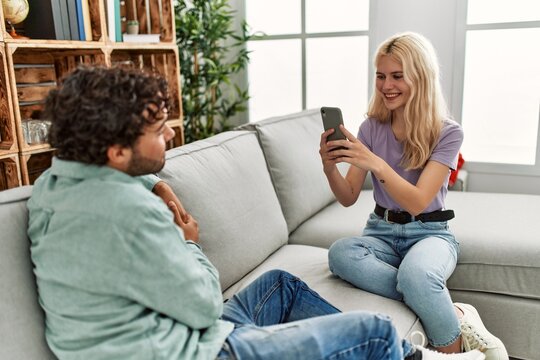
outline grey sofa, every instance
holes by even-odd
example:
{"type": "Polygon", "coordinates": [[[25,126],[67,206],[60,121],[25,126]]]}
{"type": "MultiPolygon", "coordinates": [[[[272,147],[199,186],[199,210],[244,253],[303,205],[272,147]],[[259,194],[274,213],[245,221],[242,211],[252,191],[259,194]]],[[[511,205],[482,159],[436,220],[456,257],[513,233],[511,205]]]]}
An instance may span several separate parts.
{"type": "MultiPolygon", "coordinates": [[[[335,202],[323,174],[318,152],[319,137],[322,129],[318,112],[314,110],[266,120],[168,151],[166,167],[158,175],[170,184],[188,210],[199,221],[201,246],[220,271],[224,298],[229,297],[266,270],[280,268],[298,275],[332,303],[344,311],[359,309],[382,312],[391,315],[400,334],[405,337],[421,327],[419,320],[404,304],[362,291],[332,276],[327,266],[327,247],[339,237],[360,233],[369,214],[374,208],[371,190],[364,190],[358,202],[352,207],[344,208],[335,202]]],[[[449,192],[448,207],[454,209],[457,215],[450,224],[461,244],[461,256],[454,274],[448,282],[454,300],[471,303],[476,306],[488,328],[503,340],[511,356],[524,359],[540,359],[540,236],[536,231],[536,214],[540,213],[540,196],[459,192],[449,192]]],[[[0,334],[0,359],[53,359],[43,337],[44,321],[38,302],[26,234],[27,218],[26,201],[31,193],[31,186],[0,192],[0,334]]]]}

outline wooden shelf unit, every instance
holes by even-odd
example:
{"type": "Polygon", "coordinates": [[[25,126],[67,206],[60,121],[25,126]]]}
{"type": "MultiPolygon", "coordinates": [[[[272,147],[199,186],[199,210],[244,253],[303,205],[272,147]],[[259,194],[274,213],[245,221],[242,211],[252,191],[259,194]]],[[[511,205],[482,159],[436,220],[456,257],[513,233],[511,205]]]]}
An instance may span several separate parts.
{"type": "MultiPolygon", "coordinates": [[[[32,39],[15,39],[9,34],[0,5],[0,155],[1,167],[0,186],[10,187],[32,184],[42,171],[49,167],[54,150],[46,143],[28,144],[24,136],[23,123],[26,119],[39,119],[47,95],[50,90],[60,84],[63,78],[81,64],[94,64],[108,66],[121,64],[149,70],[158,73],[168,80],[172,105],[168,123],[176,132],[175,138],[169,142],[168,148],[183,145],[183,115],[181,103],[180,73],[174,23],[174,13],[173,0],[122,0],[121,13],[125,20],[139,20],[139,34],[160,34],[160,43],[126,43],[113,41],[107,37],[106,0],[88,0],[91,26],[91,41],[32,39]],[[18,170],[17,181],[12,174],[14,169],[18,170]]],[[[18,34],[24,34],[24,22],[15,26],[18,34]]],[[[126,21],[122,21],[122,32],[125,32],[126,21]]]]}

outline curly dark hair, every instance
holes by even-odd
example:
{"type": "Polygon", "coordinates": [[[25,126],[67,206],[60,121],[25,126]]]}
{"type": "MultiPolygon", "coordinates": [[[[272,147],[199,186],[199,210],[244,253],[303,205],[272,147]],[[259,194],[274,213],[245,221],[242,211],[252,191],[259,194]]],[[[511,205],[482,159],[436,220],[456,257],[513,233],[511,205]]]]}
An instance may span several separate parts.
{"type": "Polygon", "coordinates": [[[59,87],[49,93],[45,103],[45,118],[51,120],[49,142],[56,150],[56,156],[61,159],[99,165],[107,164],[107,149],[114,144],[132,148],[138,137],[142,135],[145,125],[154,123],[159,118],[158,112],[169,110],[168,89],[166,80],[159,75],[146,73],[140,70],[123,68],[109,68],[97,66],[81,66],[65,78],[59,87]]]}

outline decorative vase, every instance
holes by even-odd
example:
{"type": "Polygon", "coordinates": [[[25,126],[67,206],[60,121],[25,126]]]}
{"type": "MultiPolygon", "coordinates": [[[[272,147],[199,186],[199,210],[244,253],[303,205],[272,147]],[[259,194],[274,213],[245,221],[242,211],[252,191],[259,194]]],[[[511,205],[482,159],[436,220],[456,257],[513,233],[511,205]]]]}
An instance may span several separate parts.
{"type": "Polygon", "coordinates": [[[139,23],[137,22],[128,21],[126,30],[127,32],[127,34],[132,34],[134,35],[139,33],[139,23]]]}

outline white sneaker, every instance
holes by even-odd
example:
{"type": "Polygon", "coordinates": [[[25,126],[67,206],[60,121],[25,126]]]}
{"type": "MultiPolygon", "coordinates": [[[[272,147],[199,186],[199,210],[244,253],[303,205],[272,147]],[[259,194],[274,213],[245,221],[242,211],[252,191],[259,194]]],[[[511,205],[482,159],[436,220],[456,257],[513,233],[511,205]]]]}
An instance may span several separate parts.
{"type": "Polygon", "coordinates": [[[465,351],[473,350],[476,349],[482,351],[486,356],[486,360],[508,360],[509,357],[505,347],[501,340],[489,332],[485,327],[476,309],[472,306],[468,304],[458,303],[453,304],[462,311],[464,315],[460,320],[461,333],[462,337],[462,346],[465,351]]]}
{"type": "Polygon", "coordinates": [[[424,360],[485,360],[485,355],[479,351],[475,350],[464,353],[448,354],[442,353],[419,346],[416,346],[416,352],[420,351],[422,355],[421,359],[424,360]]]}

